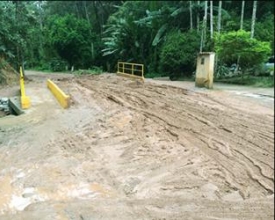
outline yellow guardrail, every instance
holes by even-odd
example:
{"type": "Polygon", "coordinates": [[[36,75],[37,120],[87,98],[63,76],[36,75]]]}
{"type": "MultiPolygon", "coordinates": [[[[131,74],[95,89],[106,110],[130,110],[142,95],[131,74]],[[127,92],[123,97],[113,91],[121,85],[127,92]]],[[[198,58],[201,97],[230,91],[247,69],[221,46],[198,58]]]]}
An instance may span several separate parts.
{"type": "Polygon", "coordinates": [[[29,108],[31,104],[30,101],[30,99],[27,95],[26,97],[25,88],[24,81],[24,77],[21,65],[20,68],[20,84],[21,100],[21,105],[22,109],[27,109],[29,108]]]}
{"type": "Polygon", "coordinates": [[[63,108],[68,108],[70,103],[70,96],[66,95],[55,83],[48,79],[47,82],[47,86],[49,89],[51,91],[58,101],[63,108]]]}
{"type": "Polygon", "coordinates": [[[117,74],[120,75],[127,77],[135,78],[138,79],[142,79],[140,80],[144,81],[144,65],[142,64],[131,63],[123,62],[118,62],[117,67],[117,74]]]}

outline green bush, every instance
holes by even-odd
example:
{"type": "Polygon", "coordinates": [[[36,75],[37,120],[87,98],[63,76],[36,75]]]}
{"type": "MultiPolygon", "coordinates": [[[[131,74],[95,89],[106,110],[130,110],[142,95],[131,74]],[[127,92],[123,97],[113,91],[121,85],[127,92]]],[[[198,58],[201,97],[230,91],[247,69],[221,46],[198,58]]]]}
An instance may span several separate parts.
{"type": "Polygon", "coordinates": [[[90,69],[84,70],[81,69],[75,72],[76,75],[98,75],[102,73],[103,72],[102,67],[92,66],[90,69]]]}
{"type": "MultiPolygon", "coordinates": [[[[69,66],[82,67],[86,68],[91,61],[91,60],[95,61],[93,57],[96,50],[91,48],[95,39],[95,35],[91,31],[90,25],[85,19],[81,19],[71,14],[67,14],[64,16],[60,16],[56,15],[49,17],[46,21],[48,28],[46,32],[47,40],[47,44],[51,47],[55,48],[57,53],[62,60],[66,60],[69,66]]],[[[56,63],[61,67],[55,67],[59,69],[53,71],[60,71],[60,69],[63,65],[63,63],[56,63]]]]}
{"type": "Polygon", "coordinates": [[[59,59],[52,59],[49,63],[50,70],[56,72],[61,71],[65,71],[68,66],[68,63],[66,61],[59,59]]]}
{"type": "Polygon", "coordinates": [[[150,78],[161,77],[164,75],[160,73],[148,72],[150,73],[146,73],[145,76],[145,78],[150,78]]]}
{"type": "Polygon", "coordinates": [[[230,65],[237,62],[239,57],[239,64],[243,70],[249,69],[250,68],[254,68],[262,63],[266,61],[271,52],[270,43],[266,42],[262,42],[254,38],[250,38],[250,33],[242,30],[234,31],[221,34],[215,36],[215,50],[221,62],[230,65]]]}
{"type": "Polygon", "coordinates": [[[173,31],[168,34],[167,38],[162,47],[160,57],[160,63],[161,71],[165,73],[169,74],[171,80],[178,78],[181,76],[191,76],[193,71],[195,70],[196,58],[198,51],[200,43],[200,38],[198,34],[194,31],[190,31],[185,33],[182,33],[178,31],[173,31]]]}

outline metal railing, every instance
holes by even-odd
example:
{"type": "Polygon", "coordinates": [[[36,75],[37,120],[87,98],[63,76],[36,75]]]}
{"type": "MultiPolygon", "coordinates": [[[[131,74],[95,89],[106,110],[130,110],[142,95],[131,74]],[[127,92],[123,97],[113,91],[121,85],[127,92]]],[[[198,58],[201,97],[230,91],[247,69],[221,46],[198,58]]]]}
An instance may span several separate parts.
{"type": "Polygon", "coordinates": [[[118,62],[117,69],[117,73],[122,75],[127,76],[144,80],[144,65],[142,64],[131,63],[123,62],[118,62]]]}

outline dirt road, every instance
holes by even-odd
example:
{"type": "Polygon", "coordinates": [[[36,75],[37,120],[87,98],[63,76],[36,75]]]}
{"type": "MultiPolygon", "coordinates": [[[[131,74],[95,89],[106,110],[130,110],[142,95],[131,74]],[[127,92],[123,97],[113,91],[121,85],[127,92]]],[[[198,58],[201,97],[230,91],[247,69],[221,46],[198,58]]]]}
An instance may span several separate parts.
{"type": "MultiPolygon", "coordinates": [[[[148,81],[143,84],[111,74],[92,76],[73,77],[69,75],[57,74],[51,76],[62,89],[72,97],[72,105],[68,110],[62,110],[47,88],[45,80],[47,76],[32,73],[28,76],[33,80],[26,85],[27,94],[31,97],[32,107],[22,117],[11,116],[0,119],[0,219],[70,219],[74,220],[107,219],[182,219],[187,220],[196,219],[207,220],[220,219],[224,220],[263,219],[274,219],[274,109],[268,104],[242,96],[236,96],[229,92],[221,90],[211,91],[175,87],[148,81]]],[[[12,87],[7,90],[0,90],[0,94],[15,93],[16,88],[12,87]]]]}

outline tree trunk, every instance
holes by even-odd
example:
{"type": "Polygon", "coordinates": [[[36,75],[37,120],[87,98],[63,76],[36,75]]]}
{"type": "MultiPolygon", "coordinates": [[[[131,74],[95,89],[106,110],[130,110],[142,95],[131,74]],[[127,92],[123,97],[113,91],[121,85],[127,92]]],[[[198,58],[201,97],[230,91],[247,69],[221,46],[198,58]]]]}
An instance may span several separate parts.
{"type": "Polygon", "coordinates": [[[213,1],[211,0],[210,3],[210,36],[212,40],[213,38],[213,1]]]}
{"type": "Polygon", "coordinates": [[[99,15],[96,1],[92,1],[93,3],[94,12],[96,16],[96,19],[100,29],[100,35],[101,37],[103,32],[101,20],[100,18],[100,15],[99,15]]]}
{"type": "MultiPolygon", "coordinates": [[[[197,22],[196,20],[197,27],[197,31],[199,34],[200,29],[199,31],[199,26],[200,20],[199,13],[198,11],[196,17],[197,15],[197,22]]],[[[197,1],[197,5],[199,6],[200,5],[200,1],[197,1]]]]}
{"type": "MultiPolygon", "coordinates": [[[[240,26],[240,30],[243,30],[243,25],[244,15],[245,1],[242,1],[241,16],[240,26]]],[[[241,59],[240,54],[237,59],[237,65],[234,71],[234,73],[235,75],[238,71],[239,69],[240,57],[241,59]]],[[[242,73],[242,81],[243,79],[243,71],[242,73]]]]}
{"type": "MultiPolygon", "coordinates": [[[[15,23],[16,21],[15,27],[17,27],[16,29],[18,36],[19,34],[18,24],[20,19],[19,18],[19,10],[18,3],[19,5],[18,1],[13,2],[15,3],[15,23]]],[[[16,58],[17,56],[16,70],[19,71],[20,67],[20,51],[18,43],[17,42],[16,49],[16,58]]]]}
{"type": "Polygon", "coordinates": [[[252,15],[251,30],[251,38],[255,37],[254,36],[255,25],[256,17],[257,5],[257,1],[254,1],[253,4],[253,11],[252,15]]]}
{"type": "MultiPolygon", "coordinates": [[[[218,21],[217,28],[218,34],[220,34],[221,30],[221,25],[222,9],[222,1],[219,1],[218,15],[218,19],[217,23],[218,21]]],[[[216,78],[217,77],[220,77],[217,75],[218,63],[218,54],[216,54],[215,59],[214,70],[216,78]]]]}
{"type": "MultiPolygon", "coordinates": [[[[89,24],[90,28],[89,29],[89,33],[90,37],[92,36],[92,32],[91,31],[92,27],[90,19],[87,8],[87,2],[85,1],[83,1],[85,12],[86,19],[89,24]]],[[[94,53],[94,47],[93,42],[91,42],[90,49],[91,54],[92,58],[93,61],[95,56],[94,53]]]]}
{"type": "Polygon", "coordinates": [[[39,1],[38,0],[37,7],[39,11],[39,23],[40,33],[38,37],[39,39],[39,59],[43,59],[44,57],[44,53],[45,55],[44,51],[43,42],[43,20],[42,11],[43,11],[42,7],[42,3],[43,2],[39,1]]]}
{"type": "MultiPolygon", "coordinates": [[[[22,6],[22,2],[18,1],[15,1],[15,20],[16,24],[15,26],[17,30],[16,30],[18,35],[21,37],[20,32],[20,26],[22,19],[22,12],[21,14],[22,6]]],[[[18,42],[16,47],[17,55],[17,61],[16,68],[18,72],[20,68],[20,66],[24,66],[23,65],[23,60],[21,44],[19,43],[18,42]]],[[[24,68],[22,67],[23,75],[25,78],[24,68]]]]}
{"type": "Polygon", "coordinates": [[[200,48],[200,52],[202,52],[202,50],[205,44],[206,38],[206,34],[207,18],[207,1],[205,1],[204,14],[203,23],[203,27],[201,33],[201,41],[200,48]]]}
{"type": "Polygon", "coordinates": [[[189,1],[189,5],[190,17],[190,30],[194,29],[193,28],[193,19],[192,6],[192,1],[189,1]]]}
{"type": "Polygon", "coordinates": [[[221,19],[222,5],[222,1],[219,1],[218,15],[218,19],[217,30],[219,34],[221,30],[221,19]]]}
{"type": "Polygon", "coordinates": [[[74,5],[77,16],[78,19],[82,18],[80,16],[79,8],[78,7],[78,3],[76,0],[74,5]]]}
{"type": "Polygon", "coordinates": [[[85,12],[86,19],[90,26],[91,28],[91,24],[90,19],[88,14],[87,5],[86,1],[83,1],[85,12]]]}
{"type": "Polygon", "coordinates": [[[243,30],[243,25],[244,15],[245,1],[242,1],[241,15],[240,28],[240,30],[243,30]]]}
{"type": "Polygon", "coordinates": [[[206,42],[206,38],[207,26],[207,13],[208,5],[208,1],[205,1],[204,14],[204,26],[203,31],[204,29],[204,35],[203,40],[204,38],[203,44],[204,46],[206,42]]]}

